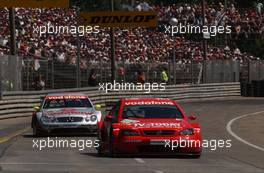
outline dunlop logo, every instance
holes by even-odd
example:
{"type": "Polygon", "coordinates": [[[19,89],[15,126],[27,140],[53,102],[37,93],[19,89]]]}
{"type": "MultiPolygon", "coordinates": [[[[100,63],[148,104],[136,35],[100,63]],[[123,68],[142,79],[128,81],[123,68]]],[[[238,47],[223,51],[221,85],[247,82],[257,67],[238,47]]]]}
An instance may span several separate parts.
{"type": "Polygon", "coordinates": [[[96,26],[105,27],[117,27],[121,28],[132,27],[156,27],[157,25],[157,13],[155,12],[127,12],[123,11],[125,12],[104,12],[84,13],[80,13],[79,20],[79,24],[82,25],[96,26]]]}

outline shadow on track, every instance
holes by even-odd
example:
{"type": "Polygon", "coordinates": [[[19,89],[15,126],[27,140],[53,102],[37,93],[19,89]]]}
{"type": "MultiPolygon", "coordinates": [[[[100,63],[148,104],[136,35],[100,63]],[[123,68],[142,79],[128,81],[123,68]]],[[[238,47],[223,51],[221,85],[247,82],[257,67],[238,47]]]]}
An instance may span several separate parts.
{"type": "Polygon", "coordinates": [[[76,134],[72,133],[74,134],[52,134],[39,136],[37,137],[31,134],[29,134],[21,135],[25,138],[36,138],[51,137],[97,137],[97,135],[95,134],[76,134]]]}
{"type": "Polygon", "coordinates": [[[163,159],[161,158],[166,159],[198,159],[197,157],[193,157],[196,155],[188,155],[190,156],[184,155],[167,155],[153,154],[149,155],[151,154],[135,154],[131,155],[125,154],[119,154],[115,156],[117,157],[112,157],[108,155],[101,156],[96,153],[80,153],[81,155],[85,155],[93,157],[108,158],[144,158],[159,159],[163,159]]]}

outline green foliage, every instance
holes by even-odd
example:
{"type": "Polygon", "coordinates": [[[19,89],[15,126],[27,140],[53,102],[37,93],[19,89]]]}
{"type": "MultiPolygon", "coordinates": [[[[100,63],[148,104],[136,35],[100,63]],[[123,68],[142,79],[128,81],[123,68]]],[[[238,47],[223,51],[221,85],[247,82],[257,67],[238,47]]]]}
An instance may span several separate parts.
{"type": "Polygon", "coordinates": [[[237,0],[235,1],[237,6],[245,8],[254,7],[255,7],[255,6],[257,2],[261,2],[264,3],[264,0],[237,0]]]}
{"type": "Polygon", "coordinates": [[[256,51],[256,55],[264,59],[264,36],[261,37],[263,38],[258,39],[254,42],[256,42],[256,49],[255,47],[256,51]]]}
{"type": "Polygon", "coordinates": [[[261,58],[264,59],[264,35],[263,35],[258,38],[254,39],[250,39],[246,40],[246,39],[238,41],[237,44],[237,45],[243,52],[247,52],[251,53],[251,54],[261,58]]]}

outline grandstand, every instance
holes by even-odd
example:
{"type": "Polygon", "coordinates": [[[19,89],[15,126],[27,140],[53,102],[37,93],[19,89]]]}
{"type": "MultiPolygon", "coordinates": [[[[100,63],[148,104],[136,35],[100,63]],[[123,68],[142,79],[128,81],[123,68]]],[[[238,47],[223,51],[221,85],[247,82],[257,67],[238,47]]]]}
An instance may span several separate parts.
{"type": "MultiPolygon", "coordinates": [[[[172,61],[173,50],[175,50],[176,64],[180,65],[183,64],[200,63],[204,60],[203,53],[203,47],[201,43],[201,35],[180,35],[172,37],[161,30],[162,26],[169,23],[170,19],[175,18],[177,22],[187,25],[202,25],[202,8],[200,4],[184,3],[178,3],[174,4],[164,3],[146,3],[149,10],[153,10],[158,11],[159,21],[159,27],[150,29],[141,28],[127,29],[115,29],[116,47],[116,60],[121,63],[128,64],[147,62],[148,63],[168,63],[172,61]]],[[[49,64],[54,60],[57,67],[66,66],[73,71],[76,66],[77,54],[77,37],[70,34],[50,34],[40,35],[34,32],[34,28],[39,26],[48,24],[62,26],[75,26],[77,19],[77,12],[75,8],[65,9],[56,8],[48,9],[15,8],[15,18],[17,42],[18,54],[24,61],[38,61],[33,63],[42,69],[51,66],[39,65],[38,60],[45,61],[49,64]]],[[[207,54],[206,60],[236,60],[245,63],[249,60],[257,60],[263,58],[261,51],[247,51],[247,46],[245,46],[241,40],[254,40],[263,36],[264,28],[264,16],[263,12],[260,13],[254,8],[241,9],[230,2],[227,7],[220,3],[206,4],[205,13],[205,21],[208,26],[217,23],[224,26],[228,25],[232,26],[232,34],[226,35],[227,34],[219,35],[208,41],[207,54]]],[[[88,74],[89,68],[91,63],[109,63],[110,59],[110,37],[108,29],[101,28],[99,34],[87,34],[80,38],[80,56],[81,60],[80,64],[83,74],[88,74]]],[[[10,54],[10,36],[9,29],[8,12],[8,8],[1,8],[0,13],[0,56],[10,54]]],[[[133,10],[144,10],[140,3],[134,2],[133,10]]],[[[70,75],[69,81],[74,80],[74,73],[70,75]]],[[[74,87],[73,83],[69,83],[68,87],[74,87]]],[[[36,74],[41,73],[36,70],[36,74]]],[[[64,81],[67,80],[61,76],[64,81]]],[[[57,77],[53,78],[57,81],[57,77]]],[[[47,76],[46,79],[50,80],[47,76]]],[[[31,88],[27,86],[27,89],[31,88]]]]}

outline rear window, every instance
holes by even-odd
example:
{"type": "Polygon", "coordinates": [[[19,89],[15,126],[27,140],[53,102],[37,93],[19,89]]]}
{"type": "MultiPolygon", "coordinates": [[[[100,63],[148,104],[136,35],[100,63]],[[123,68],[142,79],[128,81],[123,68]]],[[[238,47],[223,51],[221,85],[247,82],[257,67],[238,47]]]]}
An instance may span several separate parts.
{"type": "Polygon", "coordinates": [[[122,116],[124,119],[135,118],[163,118],[182,119],[183,117],[182,113],[180,111],[176,106],[172,105],[132,105],[130,106],[125,106],[124,109],[122,116]]]}
{"type": "Polygon", "coordinates": [[[43,106],[44,109],[53,108],[59,108],[76,107],[92,107],[92,105],[88,99],[87,98],[85,99],[46,99],[43,106]]]}

